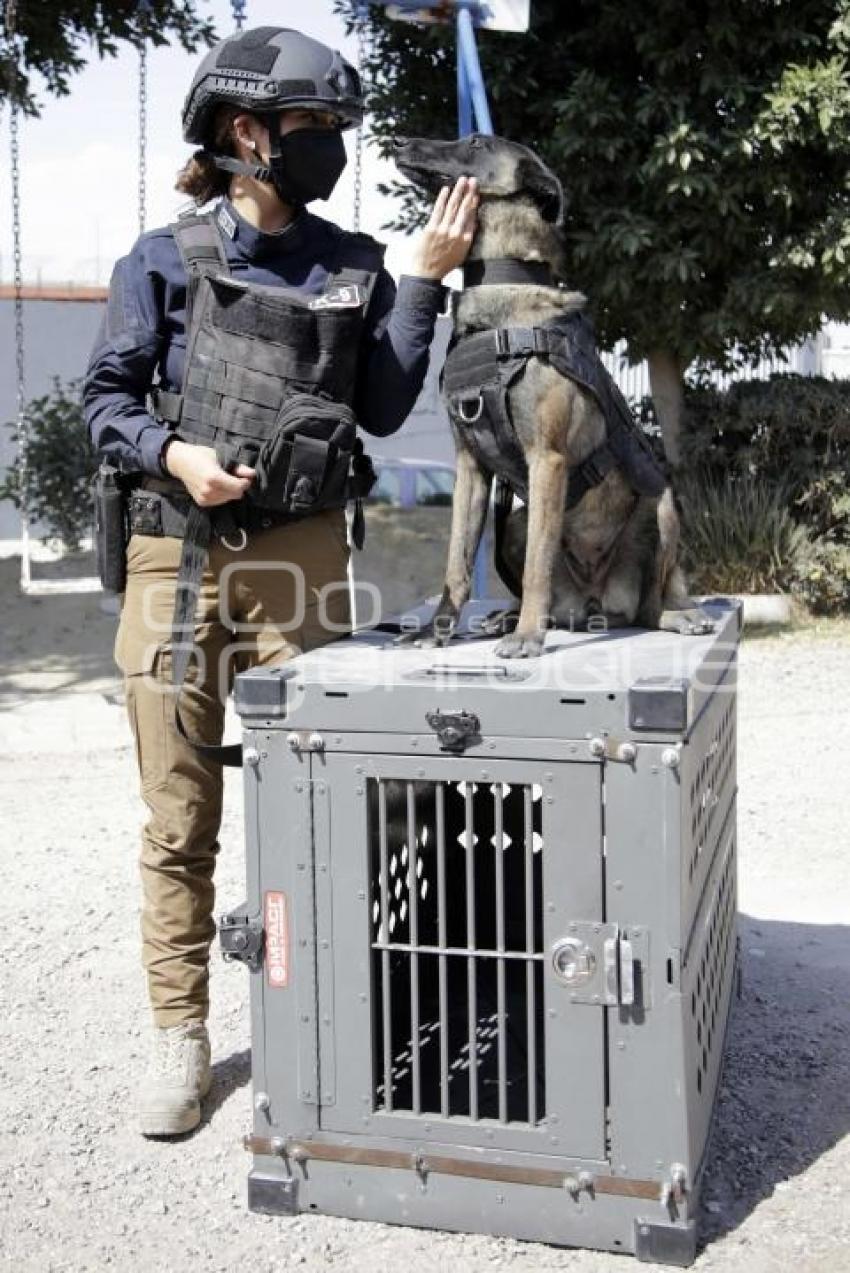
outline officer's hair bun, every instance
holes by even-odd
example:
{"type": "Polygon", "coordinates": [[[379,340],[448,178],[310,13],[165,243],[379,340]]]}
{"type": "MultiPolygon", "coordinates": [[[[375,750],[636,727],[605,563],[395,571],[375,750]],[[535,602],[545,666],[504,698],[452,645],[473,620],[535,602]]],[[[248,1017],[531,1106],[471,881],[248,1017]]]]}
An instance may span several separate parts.
{"type": "Polygon", "coordinates": [[[188,196],[199,206],[204,205],[214,198],[227,193],[229,182],[229,175],[216,167],[212,154],[204,150],[197,150],[178,173],[175,188],[179,192],[188,196]]]}

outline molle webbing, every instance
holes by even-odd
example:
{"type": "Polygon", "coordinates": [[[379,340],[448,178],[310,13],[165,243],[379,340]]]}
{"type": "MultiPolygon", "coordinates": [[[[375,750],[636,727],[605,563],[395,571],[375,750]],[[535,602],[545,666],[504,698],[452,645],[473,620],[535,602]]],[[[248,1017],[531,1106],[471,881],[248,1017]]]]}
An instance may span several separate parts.
{"type": "Polygon", "coordinates": [[[248,455],[267,439],[290,389],[319,393],[350,406],[353,400],[363,319],[380,269],[379,248],[363,236],[341,235],[336,260],[320,296],[308,296],[285,286],[257,286],[232,276],[215,219],[203,216],[186,218],[172,228],[188,276],[186,366],[181,394],[159,390],[152,395],[156,412],[188,439],[211,444],[219,437],[231,445],[241,438],[248,455]]]}

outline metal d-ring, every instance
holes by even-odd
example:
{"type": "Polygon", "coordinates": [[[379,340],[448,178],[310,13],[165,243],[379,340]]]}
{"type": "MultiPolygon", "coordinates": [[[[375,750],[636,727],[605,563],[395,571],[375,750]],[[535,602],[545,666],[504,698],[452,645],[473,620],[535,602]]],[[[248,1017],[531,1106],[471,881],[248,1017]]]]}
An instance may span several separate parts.
{"type": "Polygon", "coordinates": [[[469,399],[462,399],[457,402],[457,412],[461,420],[467,424],[474,424],[480,419],[483,412],[484,406],[483,396],[480,392],[477,396],[476,410],[474,415],[467,415],[464,409],[466,401],[473,401],[469,399]]]}
{"type": "Polygon", "coordinates": [[[220,543],[230,551],[239,552],[245,549],[248,539],[246,531],[244,527],[238,527],[238,533],[241,538],[239,542],[233,545],[224,533],[219,536],[220,543]]]}

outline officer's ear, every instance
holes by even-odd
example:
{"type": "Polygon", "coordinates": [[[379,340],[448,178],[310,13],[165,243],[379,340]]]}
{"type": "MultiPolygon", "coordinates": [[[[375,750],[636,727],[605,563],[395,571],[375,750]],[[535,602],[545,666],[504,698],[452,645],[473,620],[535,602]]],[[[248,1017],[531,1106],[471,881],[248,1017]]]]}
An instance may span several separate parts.
{"type": "Polygon", "coordinates": [[[255,116],[247,112],[242,112],[234,116],[232,123],[232,132],[234,147],[238,155],[249,159],[257,157],[258,153],[267,157],[269,146],[269,139],[267,130],[255,116]]]}

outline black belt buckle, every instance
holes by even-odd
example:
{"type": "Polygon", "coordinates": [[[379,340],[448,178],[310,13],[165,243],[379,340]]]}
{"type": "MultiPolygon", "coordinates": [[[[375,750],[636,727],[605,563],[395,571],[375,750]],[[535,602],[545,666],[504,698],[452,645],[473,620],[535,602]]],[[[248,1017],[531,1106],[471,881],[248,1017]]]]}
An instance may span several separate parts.
{"type": "Polygon", "coordinates": [[[163,533],[162,524],[161,501],[160,496],[139,492],[134,492],[131,498],[130,507],[130,526],[133,533],[161,537],[163,533]]]}
{"type": "Polygon", "coordinates": [[[610,470],[611,465],[603,465],[596,459],[592,453],[585,461],[578,466],[581,473],[591,486],[598,486],[605,478],[610,470]]]}
{"type": "Polygon", "coordinates": [[[548,335],[546,331],[539,327],[533,327],[532,333],[533,352],[538,356],[547,357],[550,351],[549,346],[548,335]]]}

